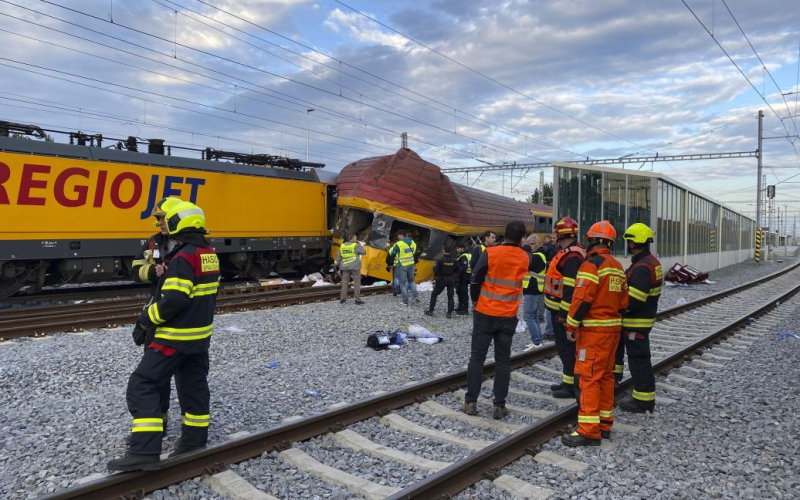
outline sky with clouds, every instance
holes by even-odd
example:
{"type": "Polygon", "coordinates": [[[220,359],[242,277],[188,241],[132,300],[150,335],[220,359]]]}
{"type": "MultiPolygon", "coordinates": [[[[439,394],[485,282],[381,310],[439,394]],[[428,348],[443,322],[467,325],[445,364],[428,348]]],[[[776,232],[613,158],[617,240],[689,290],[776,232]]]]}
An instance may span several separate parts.
{"type": "MultiPolygon", "coordinates": [[[[400,147],[400,132],[408,132],[410,148],[443,168],[502,163],[756,150],[757,110],[765,110],[765,137],[797,136],[800,13],[795,0],[667,0],[657,2],[633,0],[485,0],[346,1],[271,0],[0,0],[0,68],[0,118],[56,129],[98,132],[113,137],[163,138],[175,145],[283,155],[305,159],[307,130],[311,161],[323,161],[332,172],[359,158],[390,154],[400,147]]],[[[755,208],[744,203],[755,199],[756,159],[636,164],[626,168],[654,169],[747,213],[755,208]]],[[[778,183],[778,200],[800,214],[800,143],[795,137],[764,140],[764,166],[769,185],[778,183]]],[[[451,174],[453,180],[522,199],[538,185],[539,171],[529,171],[525,177],[494,174],[451,174]]]]}

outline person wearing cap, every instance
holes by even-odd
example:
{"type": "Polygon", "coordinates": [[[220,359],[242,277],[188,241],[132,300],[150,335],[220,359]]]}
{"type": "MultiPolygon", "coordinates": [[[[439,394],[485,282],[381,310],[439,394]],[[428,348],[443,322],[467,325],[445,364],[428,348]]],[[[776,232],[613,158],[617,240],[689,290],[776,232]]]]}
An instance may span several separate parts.
{"type": "Polygon", "coordinates": [[[578,405],[578,427],[576,432],[562,436],[562,443],[570,447],[585,446],[600,446],[602,437],[609,438],[614,419],[614,383],[613,368],[622,320],[622,312],[628,305],[628,290],[625,273],[621,265],[611,254],[610,249],[616,238],[616,232],[610,222],[605,220],[594,224],[588,230],[588,253],[576,276],[576,283],[566,322],[567,337],[576,351],[575,373],[578,405]]]}
{"type": "Polygon", "coordinates": [[[354,297],[356,305],[363,305],[360,295],[361,277],[361,256],[366,254],[365,248],[357,242],[357,234],[353,233],[348,236],[348,241],[340,246],[335,262],[335,266],[341,270],[341,285],[340,302],[343,306],[346,302],[350,280],[352,278],[354,285],[354,297]]]}
{"type": "Polygon", "coordinates": [[[129,379],[126,397],[129,411],[133,417],[129,451],[121,458],[109,461],[107,468],[112,471],[154,470],[158,469],[164,432],[159,388],[175,374],[180,382],[177,387],[182,416],[181,438],[170,457],[206,447],[210,418],[210,396],[207,378],[209,367],[209,349],[220,276],[219,258],[205,237],[205,215],[199,207],[189,202],[181,202],[170,208],[164,216],[168,232],[179,243],[166,257],[169,261],[159,298],[140,313],[138,323],[143,329],[155,328],[154,339],[146,347],[141,361],[129,379]]]}
{"type": "Polygon", "coordinates": [[[628,412],[641,413],[654,411],[656,394],[655,377],[652,366],[649,339],[650,332],[656,320],[663,278],[661,263],[650,251],[649,244],[653,242],[654,234],[650,227],[642,223],[635,223],[628,228],[623,236],[631,256],[631,266],[627,269],[626,274],[629,290],[629,304],[623,315],[621,339],[617,350],[614,370],[615,378],[621,379],[624,367],[624,356],[627,349],[629,367],[633,385],[632,395],[617,402],[619,407],[628,412]]]}
{"type": "MultiPolygon", "coordinates": [[[[145,284],[150,284],[150,296],[147,307],[158,300],[161,278],[164,274],[169,263],[165,257],[177,246],[177,241],[169,235],[164,217],[170,209],[184,200],[173,197],[167,197],[155,204],[150,215],[155,218],[153,225],[160,228],[159,232],[151,236],[141,249],[139,253],[132,262],[130,276],[136,283],[145,284]]],[[[168,378],[165,384],[159,389],[165,433],[167,427],[171,388],[170,380],[168,378]]],[[[137,321],[132,335],[135,345],[142,346],[153,341],[155,329],[151,328],[145,331],[137,321]]]]}

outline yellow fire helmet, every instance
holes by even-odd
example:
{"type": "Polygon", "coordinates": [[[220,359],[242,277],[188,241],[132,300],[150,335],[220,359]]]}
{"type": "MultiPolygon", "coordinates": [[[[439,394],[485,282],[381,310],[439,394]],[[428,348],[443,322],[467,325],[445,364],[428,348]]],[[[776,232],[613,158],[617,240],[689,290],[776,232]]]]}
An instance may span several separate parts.
{"type": "Polygon", "coordinates": [[[180,198],[172,197],[167,197],[162,199],[154,205],[150,215],[157,219],[153,224],[156,228],[159,225],[158,220],[159,218],[164,217],[170,209],[178,204],[184,202],[180,198]]]}
{"type": "Polygon", "coordinates": [[[183,201],[173,206],[167,213],[165,217],[167,224],[167,228],[170,235],[174,235],[189,229],[198,229],[205,233],[205,218],[203,210],[193,203],[183,201]]]}
{"type": "Polygon", "coordinates": [[[624,239],[639,244],[653,243],[654,233],[650,228],[650,227],[642,223],[634,223],[626,230],[623,236],[624,239]]]}

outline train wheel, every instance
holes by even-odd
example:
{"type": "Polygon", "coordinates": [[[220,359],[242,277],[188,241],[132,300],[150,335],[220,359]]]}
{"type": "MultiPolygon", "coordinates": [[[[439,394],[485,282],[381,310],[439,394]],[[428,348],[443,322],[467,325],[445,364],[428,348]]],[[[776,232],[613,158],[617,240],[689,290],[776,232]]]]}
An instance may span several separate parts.
{"type": "Polygon", "coordinates": [[[21,289],[24,283],[19,281],[14,278],[9,278],[7,279],[0,279],[0,298],[9,297],[14,294],[21,289]]]}

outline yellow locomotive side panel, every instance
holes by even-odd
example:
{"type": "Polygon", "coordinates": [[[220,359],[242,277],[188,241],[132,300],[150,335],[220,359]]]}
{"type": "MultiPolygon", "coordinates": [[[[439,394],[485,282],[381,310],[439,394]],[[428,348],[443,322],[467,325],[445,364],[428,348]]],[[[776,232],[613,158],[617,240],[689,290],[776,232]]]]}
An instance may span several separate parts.
{"type": "Polygon", "coordinates": [[[197,203],[204,211],[213,237],[262,237],[327,236],[325,209],[326,185],[322,183],[168,167],[148,166],[22,154],[0,153],[0,240],[107,239],[144,237],[154,232],[150,211],[154,203],[166,196],[175,196],[197,203]]]}

